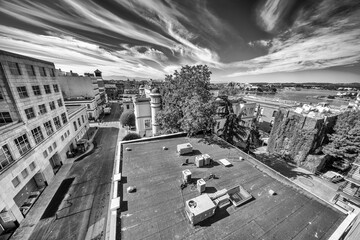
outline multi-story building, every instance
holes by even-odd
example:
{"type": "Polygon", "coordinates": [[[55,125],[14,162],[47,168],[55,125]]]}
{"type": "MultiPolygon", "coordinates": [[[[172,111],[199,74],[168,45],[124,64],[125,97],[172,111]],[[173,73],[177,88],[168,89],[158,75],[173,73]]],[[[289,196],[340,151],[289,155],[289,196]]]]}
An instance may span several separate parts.
{"type": "Polygon", "coordinates": [[[87,114],[89,119],[92,120],[92,119],[97,120],[102,112],[104,105],[101,104],[102,101],[100,95],[97,78],[86,76],[63,75],[63,74],[59,76],[59,81],[64,98],[66,106],[72,106],[85,105],[87,109],[87,114]]]}
{"type": "Polygon", "coordinates": [[[88,122],[85,113],[85,107],[69,113],[65,107],[54,65],[53,63],[32,58],[0,50],[0,190],[0,230],[11,228],[21,221],[36,197],[47,185],[51,184],[53,178],[65,159],[66,153],[75,136],[79,137],[80,130],[84,134],[83,128],[88,128],[88,122]],[[73,129],[71,121],[78,121],[81,120],[81,128],[73,129]],[[28,196],[36,196],[31,198],[28,196]]]}

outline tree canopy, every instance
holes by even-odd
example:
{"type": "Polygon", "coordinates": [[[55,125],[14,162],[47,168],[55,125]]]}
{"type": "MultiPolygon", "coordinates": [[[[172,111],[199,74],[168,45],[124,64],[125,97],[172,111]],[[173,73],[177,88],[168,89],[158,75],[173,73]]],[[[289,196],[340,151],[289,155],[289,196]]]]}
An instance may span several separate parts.
{"type": "Polygon", "coordinates": [[[141,136],[139,134],[135,133],[129,133],[121,140],[124,141],[133,140],[137,139],[141,139],[141,136]]]}
{"type": "Polygon", "coordinates": [[[129,111],[125,111],[121,114],[120,118],[120,122],[122,126],[135,126],[135,115],[133,111],[131,110],[127,110],[129,111]]]}
{"type": "Polygon", "coordinates": [[[338,159],[344,159],[353,162],[357,157],[360,161],[360,111],[355,112],[346,112],[340,115],[339,116],[334,127],[334,133],[329,135],[330,143],[323,147],[323,152],[338,159]]]}
{"type": "Polygon", "coordinates": [[[244,140],[248,135],[247,128],[242,125],[241,124],[241,115],[237,116],[234,112],[233,109],[232,104],[227,97],[228,96],[222,96],[218,97],[221,99],[222,110],[218,111],[218,115],[223,118],[225,118],[225,122],[224,127],[218,130],[218,135],[226,141],[230,143],[231,144],[233,144],[239,141],[244,142],[246,141],[244,140]]]}
{"type": "Polygon", "coordinates": [[[201,65],[191,66],[185,65],[179,72],[175,71],[173,75],[166,75],[163,91],[164,91],[162,99],[162,110],[157,114],[156,119],[160,126],[163,132],[175,132],[184,131],[188,133],[188,135],[193,135],[199,132],[212,132],[214,124],[215,106],[210,91],[210,78],[211,72],[206,65],[201,65]]]}

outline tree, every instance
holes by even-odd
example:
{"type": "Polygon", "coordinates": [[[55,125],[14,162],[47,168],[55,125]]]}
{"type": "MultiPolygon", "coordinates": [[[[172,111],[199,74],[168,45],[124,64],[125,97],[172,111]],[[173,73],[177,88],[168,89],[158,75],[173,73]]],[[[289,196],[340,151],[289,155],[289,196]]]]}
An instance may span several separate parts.
{"type": "Polygon", "coordinates": [[[133,140],[137,139],[141,139],[141,136],[139,134],[135,133],[129,133],[121,140],[124,141],[133,140]]]}
{"type": "Polygon", "coordinates": [[[344,159],[353,162],[356,158],[360,158],[360,110],[355,112],[346,112],[338,116],[338,118],[334,127],[334,133],[330,134],[329,137],[330,143],[324,146],[323,151],[324,153],[334,157],[336,159],[344,159]]]}
{"type": "Polygon", "coordinates": [[[133,111],[132,110],[128,110],[124,112],[123,112],[120,117],[120,122],[122,126],[135,126],[135,115],[133,111]]]}
{"type": "Polygon", "coordinates": [[[233,109],[232,104],[227,97],[228,96],[221,96],[219,97],[222,101],[223,111],[219,111],[218,114],[221,117],[226,119],[223,128],[218,130],[218,135],[226,141],[230,143],[230,144],[234,144],[236,141],[240,141],[245,142],[244,140],[248,135],[247,129],[245,126],[241,125],[241,115],[237,116],[234,112],[233,109]]]}
{"type": "Polygon", "coordinates": [[[185,65],[179,72],[175,71],[173,75],[166,75],[163,91],[162,102],[162,110],[157,114],[156,119],[160,126],[163,132],[176,132],[183,131],[187,132],[189,136],[193,135],[199,132],[211,132],[215,123],[213,118],[215,114],[215,108],[210,91],[210,77],[211,73],[206,65],[201,65],[191,66],[185,65]]]}

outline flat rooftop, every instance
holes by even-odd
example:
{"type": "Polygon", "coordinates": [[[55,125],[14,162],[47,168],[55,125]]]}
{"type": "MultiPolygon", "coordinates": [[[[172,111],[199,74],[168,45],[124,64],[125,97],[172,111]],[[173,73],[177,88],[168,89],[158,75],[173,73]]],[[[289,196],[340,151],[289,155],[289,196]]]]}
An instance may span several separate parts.
{"type": "Polygon", "coordinates": [[[70,119],[73,115],[75,113],[79,111],[83,108],[85,107],[82,105],[65,105],[66,109],[66,110],[68,113],[70,119]]]}
{"type": "Polygon", "coordinates": [[[121,198],[121,206],[117,226],[117,234],[121,234],[121,239],[283,239],[328,239],[347,215],[317,199],[313,196],[294,185],[286,179],[281,177],[270,177],[274,172],[265,173],[251,161],[245,160],[240,162],[239,157],[244,153],[220,140],[208,140],[201,138],[173,137],[172,138],[148,140],[143,142],[123,143],[121,167],[122,177],[119,187],[121,198]],[[205,178],[214,173],[217,178],[206,182],[206,193],[212,193],[218,190],[230,188],[239,185],[243,186],[253,197],[251,201],[237,208],[232,205],[222,209],[216,209],[215,215],[194,226],[189,223],[184,210],[185,201],[200,195],[195,186],[187,186],[184,190],[180,189],[182,170],[189,169],[192,173],[192,178],[205,178]],[[186,159],[194,163],[195,155],[208,153],[215,163],[211,166],[197,169],[195,165],[181,166],[186,159]],[[194,151],[193,155],[183,156],[178,156],[176,152],[177,145],[188,142],[192,144],[194,151]],[[232,167],[225,167],[217,160],[225,158],[232,163],[232,167]],[[126,189],[130,186],[136,186],[137,192],[127,194],[126,189]],[[270,195],[269,190],[275,191],[277,195],[270,195]],[[163,150],[163,146],[167,146],[168,150],[163,150]],[[125,151],[128,146],[132,151],[125,151]]]}

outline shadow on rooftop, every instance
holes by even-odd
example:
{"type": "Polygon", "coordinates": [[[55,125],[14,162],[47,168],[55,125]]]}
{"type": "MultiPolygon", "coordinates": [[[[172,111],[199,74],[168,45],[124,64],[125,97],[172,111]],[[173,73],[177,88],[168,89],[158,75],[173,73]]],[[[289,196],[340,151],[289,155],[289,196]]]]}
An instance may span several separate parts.
{"type": "Polygon", "coordinates": [[[214,223],[219,221],[225,218],[230,216],[230,215],[227,210],[227,208],[232,206],[233,205],[229,205],[227,206],[222,208],[218,208],[215,210],[215,214],[207,219],[206,219],[199,223],[197,225],[201,227],[209,227],[214,223]]]}
{"type": "Polygon", "coordinates": [[[234,147],[232,146],[225,141],[216,136],[212,135],[210,136],[198,136],[202,138],[197,142],[200,143],[210,145],[214,144],[219,146],[220,148],[224,148],[229,149],[234,147]]]}
{"type": "Polygon", "coordinates": [[[289,158],[285,159],[278,156],[272,155],[270,155],[266,153],[256,154],[256,159],[260,161],[276,171],[280,173],[286,177],[292,179],[294,179],[298,177],[302,177],[312,179],[312,174],[303,173],[296,170],[297,167],[296,162],[289,158]]]}

